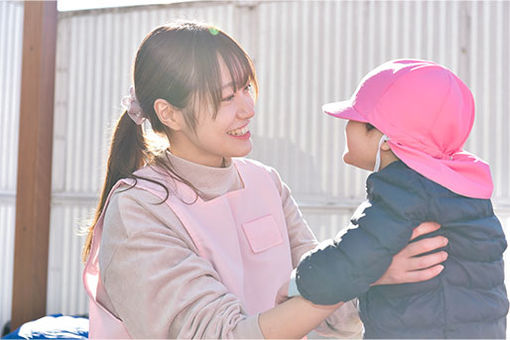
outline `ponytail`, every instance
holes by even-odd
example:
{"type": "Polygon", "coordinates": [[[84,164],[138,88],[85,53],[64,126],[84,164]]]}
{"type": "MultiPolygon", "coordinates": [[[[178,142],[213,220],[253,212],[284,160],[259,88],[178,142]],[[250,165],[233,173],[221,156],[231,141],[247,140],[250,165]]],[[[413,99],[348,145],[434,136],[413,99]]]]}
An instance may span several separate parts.
{"type": "Polygon", "coordinates": [[[105,180],[102,188],[99,202],[95,212],[93,222],[88,228],[88,232],[82,253],[82,260],[85,262],[89,256],[94,228],[104,208],[106,201],[111,190],[117,181],[123,178],[133,178],[133,172],[144,165],[147,159],[147,145],[144,138],[142,126],[134,123],[125,110],[117,122],[111,142],[107,164],[107,168],[105,180]]]}

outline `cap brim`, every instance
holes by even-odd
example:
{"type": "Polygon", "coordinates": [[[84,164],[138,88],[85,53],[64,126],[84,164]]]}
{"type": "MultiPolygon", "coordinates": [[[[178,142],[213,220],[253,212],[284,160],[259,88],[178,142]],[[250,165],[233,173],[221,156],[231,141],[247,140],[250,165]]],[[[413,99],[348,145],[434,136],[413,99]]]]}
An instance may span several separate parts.
{"type": "Polygon", "coordinates": [[[452,159],[439,159],[431,156],[426,153],[391,141],[391,138],[388,142],[393,153],[408,166],[427,178],[445,187],[458,194],[465,196],[474,198],[489,199],[493,191],[493,184],[489,166],[484,162],[471,153],[464,151],[459,152],[455,154],[452,159]]]}
{"type": "Polygon", "coordinates": [[[368,122],[368,120],[353,107],[351,99],[345,101],[335,102],[322,105],[322,111],[325,113],[334,117],[357,121],[362,122],[368,122]]]}

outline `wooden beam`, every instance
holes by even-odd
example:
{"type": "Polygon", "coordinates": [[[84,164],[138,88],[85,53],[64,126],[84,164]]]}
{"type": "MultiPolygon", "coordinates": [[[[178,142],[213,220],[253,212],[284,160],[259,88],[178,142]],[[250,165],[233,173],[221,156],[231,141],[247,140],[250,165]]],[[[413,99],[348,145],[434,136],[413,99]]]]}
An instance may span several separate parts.
{"type": "Polygon", "coordinates": [[[57,22],[57,9],[56,1],[26,1],[24,5],[23,48],[21,83],[19,138],[17,181],[14,266],[11,328],[15,329],[25,322],[39,318],[46,314],[46,300],[51,190],[51,175],[55,70],[57,22]]]}

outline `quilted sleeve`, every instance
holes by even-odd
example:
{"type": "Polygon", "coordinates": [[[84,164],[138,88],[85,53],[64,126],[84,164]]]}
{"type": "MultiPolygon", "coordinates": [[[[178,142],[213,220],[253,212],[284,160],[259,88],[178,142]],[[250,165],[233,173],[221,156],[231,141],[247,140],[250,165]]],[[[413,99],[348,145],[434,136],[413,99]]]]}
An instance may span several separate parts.
{"type": "Polygon", "coordinates": [[[354,215],[349,228],[334,239],[323,242],[303,258],[297,269],[296,280],[298,288],[302,296],[316,304],[330,305],[343,301],[347,301],[359,296],[368,290],[371,284],[379,279],[389,266],[394,255],[407,245],[416,222],[404,219],[384,208],[384,204],[375,204],[367,201],[360,206],[354,215]]]}

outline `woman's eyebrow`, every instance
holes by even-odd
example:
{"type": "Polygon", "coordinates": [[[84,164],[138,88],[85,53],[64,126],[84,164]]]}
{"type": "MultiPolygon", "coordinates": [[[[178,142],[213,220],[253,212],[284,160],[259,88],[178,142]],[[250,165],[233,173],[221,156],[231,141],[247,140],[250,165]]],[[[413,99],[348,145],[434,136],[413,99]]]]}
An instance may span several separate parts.
{"type": "Polygon", "coordinates": [[[222,90],[226,88],[231,87],[233,88],[233,84],[235,83],[232,82],[230,82],[222,86],[221,90],[222,88],[222,90]]]}

